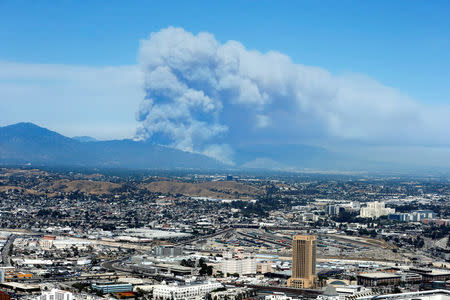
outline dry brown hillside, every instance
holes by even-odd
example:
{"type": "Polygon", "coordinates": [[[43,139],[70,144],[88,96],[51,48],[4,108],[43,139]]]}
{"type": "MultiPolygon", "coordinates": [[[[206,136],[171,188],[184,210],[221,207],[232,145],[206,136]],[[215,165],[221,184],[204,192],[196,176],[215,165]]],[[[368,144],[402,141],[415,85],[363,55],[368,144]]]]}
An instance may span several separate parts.
{"type": "Polygon", "coordinates": [[[16,190],[14,191],[19,191],[30,194],[40,194],[36,191],[31,189],[27,189],[19,186],[7,186],[4,185],[0,186],[0,192],[6,192],[16,190]]]}
{"type": "Polygon", "coordinates": [[[120,185],[115,183],[99,181],[81,180],[68,180],[64,179],[62,180],[58,180],[52,183],[52,184],[49,188],[49,190],[57,192],[70,192],[79,191],[84,193],[93,194],[104,194],[111,193],[113,189],[120,187],[120,185]]]}
{"type": "Polygon", "coordinates": [[[235,199],[240,198],[244,199],[253,198],[261,193],[259,189],[245,184],[233,181],[201,182],[203,183],[190,183],[175,181],[170,181],[158,181],[146,184],[142,184],[141,187],[153,192],[158,192],[164,194],[180,194],[188,196],[208,197],[226,199],[235,199]]]}

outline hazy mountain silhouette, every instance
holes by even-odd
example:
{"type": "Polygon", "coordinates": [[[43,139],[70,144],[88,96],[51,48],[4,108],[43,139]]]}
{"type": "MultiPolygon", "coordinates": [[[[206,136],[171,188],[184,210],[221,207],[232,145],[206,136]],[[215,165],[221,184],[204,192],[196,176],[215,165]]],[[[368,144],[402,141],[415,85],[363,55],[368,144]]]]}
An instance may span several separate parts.
{"type": "Polygon", "coordinates": [[[94,142],[98,141],[98,140],[92,137],[88,136],[75,136],[73,137],[72,138],[72,139],[82,142],[94,142]]]}
{"type": "Polygon", "coordinates": [[[220,168],[224,165],[213,159],[203,155],[186,152],[167,147],[144,142],[129,140],[90,141],[85,138],[81,140],[70,138],[31,123],[19,123],[0,128],[0,163],[7,164],[25,164],[55,166],[73,166],[100,167],[147,168],[220,168]]]}
{"type": "Polygon", "coordinates": [[[320,170],[351,170],[374,169],[392,169],[392,164],[366,161],[362,162],[342,154],[333,153],[323,148],[304,145],[275,145],[271,144],[251,145],[239,145],[235,147],[234,166],[226,165],[212,158],[199,154],[179,150],[145,141],[136,141],[128,139],[120,140],[101,141],[86,136],[70,138],[31,123],[19,123],[0,128],[0,164],[18,165],[27,164],[38,166],[65,166],[146,169],[174,169],[178,168],[207,169],[241,168],[245,169],[320,170]]]}

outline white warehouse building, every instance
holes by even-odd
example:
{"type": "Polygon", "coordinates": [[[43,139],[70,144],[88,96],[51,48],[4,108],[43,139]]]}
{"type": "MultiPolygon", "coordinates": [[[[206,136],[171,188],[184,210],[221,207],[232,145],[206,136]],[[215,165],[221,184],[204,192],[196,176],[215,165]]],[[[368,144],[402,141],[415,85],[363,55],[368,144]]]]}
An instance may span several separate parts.
{"type": "Polygon", "coordinates": [[[190,300],[203,299],[204,296],[213,291],[223,287],[222,283],[216,282],[202,282],[200,283],[186,284],[180,285],[176,284],[166,285],[157,285],[153,290],[153,297],[160,300],[171,299],[175,300],[182,299],[190,300]]]}

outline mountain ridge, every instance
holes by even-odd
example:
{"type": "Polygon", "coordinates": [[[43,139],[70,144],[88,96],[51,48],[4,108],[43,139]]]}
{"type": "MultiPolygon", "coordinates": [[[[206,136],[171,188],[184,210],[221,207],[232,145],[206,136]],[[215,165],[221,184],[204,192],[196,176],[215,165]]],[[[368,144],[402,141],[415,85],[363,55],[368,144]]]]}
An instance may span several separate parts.
{"type": "Polygon", "coordinates": [[[58,133],[28,122],[23,122],[0,127],[0,163],[13,164],[24,164],[58,166],[112,167],[137,168],[141,169],[148,168],[152,169],[157,168],[224,168],[223,164],[213,159],[200,154],[192,153],[149,143],[129,140],[93,141],[82,141],[64,136],[58,133]]]}
{"type": "Polygon", "coordinates": [[[155,144],[149,141],[136,141],[129,139],[103,141],[84,136],[71,138],[29,122],[24,122],[0,127],[0,164],[60,167],[90,167],[140,169],[209,169],[222,170],[229,169],[302,171],[300,170],[361,170],[359,162],[345,156],[331,152],[324,148],[299,144],[284,145],[270,144],[236,145],[234,159],[235,165],[228,165],[208,156],[197,153],[188,152],[162,145],[155,144]]]}

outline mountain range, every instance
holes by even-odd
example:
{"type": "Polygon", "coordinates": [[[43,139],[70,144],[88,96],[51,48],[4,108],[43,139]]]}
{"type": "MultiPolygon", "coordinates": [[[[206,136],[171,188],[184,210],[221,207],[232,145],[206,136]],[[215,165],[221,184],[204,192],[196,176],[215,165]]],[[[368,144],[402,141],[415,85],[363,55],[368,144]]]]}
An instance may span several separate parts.
{"type": "Polygon", "coordinates": [[[361,170],[361,166],[369,166],[368,162],[362,163],[349,157],[331,152],[323,148],[304,145],[275,145],[271,144],[251,145],[239,145],[235,146],[234,166],[227,165],[205,155],[183,151],[169,147],[152,143],[148,141],[137,141],[129,139],[104,141],[100,141],[88,136],[82,136],[70,138],[32,123],[18,123],[11,125],[0,127],[0,164],[7,165],[58,166],[79,167],[92,167],[142,169],[227,169],[231,168],[250,169],[302,170],[306,169],[321,170],[361,170]]]}
{"type": "Polygon", "coordinates": [[[87,137],[70,138],[31,123],[19,123],[0,128],[0,164],[29,164],[39,166],[66,166],[89,167],[113,167],[143,169],[147,168],[156,169],[197,168],[213,169],[225,167],[220,162],[206,156],[179,150],[146,142],[135,141],[127,139],[122,140],[100,141],[87,137]]]}

